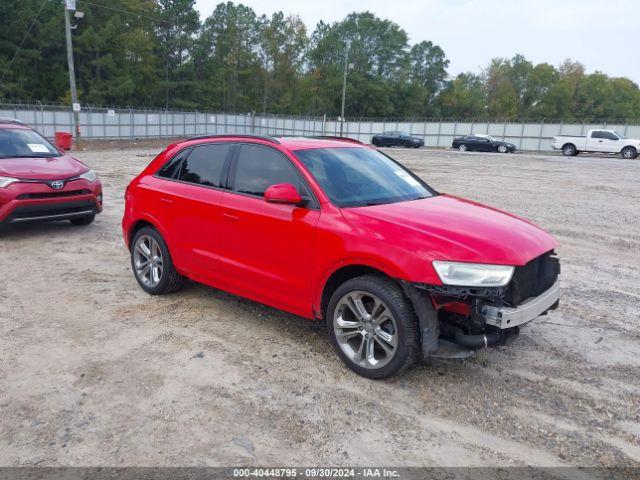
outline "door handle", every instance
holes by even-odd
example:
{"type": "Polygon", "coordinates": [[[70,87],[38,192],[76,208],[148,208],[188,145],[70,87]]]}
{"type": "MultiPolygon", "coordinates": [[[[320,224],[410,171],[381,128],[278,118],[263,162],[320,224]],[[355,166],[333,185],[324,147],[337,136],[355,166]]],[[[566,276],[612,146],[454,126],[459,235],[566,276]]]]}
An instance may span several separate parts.
{"type": "Polygon", "coordinates": [[[165,197],[161,197],[160,200],[165,206],[169,206],[173,204],[173,200],[170,199],[165,197]]]}
{"type": "Polygon", "coordinates": [[[223,213],[222,216],[226,219],[230,221],[239,221],[240,219],[240,217],[238,216],[226,213],[223,213]]]}

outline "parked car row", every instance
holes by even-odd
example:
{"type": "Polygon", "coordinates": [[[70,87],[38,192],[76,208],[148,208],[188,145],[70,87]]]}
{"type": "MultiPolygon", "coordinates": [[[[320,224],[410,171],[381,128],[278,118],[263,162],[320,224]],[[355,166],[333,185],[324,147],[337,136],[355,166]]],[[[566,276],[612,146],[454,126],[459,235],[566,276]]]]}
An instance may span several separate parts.
{"type": "MultiPolygon", "coordinates": [[[[635,159],[640,152],[640,139],[627,139],[621,134],[613,130],[592,129],[588,131],[587,136],[559,136],[553,137],[552,149],[561,151],[566,156],[574,156],[584,152],[620,154],[623,159],[635,159]]],[[[454,137],[451,147],[461,152],[474,151],[483,152],[514,153],[517,149],[516,145],[512,143],[498,140],[487,134],[472,134],[454,137]]],[[[420,148],[424,146],[424,139],[400,131],[388,131],[373,136],[371,143],[377,147],[389,147],[400,146],[410,148],[420,148]]]]}
{"type": "MultiPolygon", "coordinates": [[[[169,145],[126,188],[122,232],[129,252],[133,275],[142,289],[153,296],[178,291],[188,278],[313,320],[325,320],[332,345],[343,362],[356,373],[374,379],[389,377],[427,356],[464,358],[475,349],[501,344],[524,324],[558,306],[560,265],[554,249],[559,245],[552,236],[526,220],[483,205],[437,192],[423,180],[379,150],[349,139],[281,138],[240,135],[217,135],[192,138],[169,145]]],[[[8,221],[68,219],[75,223],[89,223],[102,208],[101,186],[94,172],[56,148],[29,127],[3,123],[0,141],[0,212],[8,221]]]]}
{"type": "MultiPolygon", "coordinates": [[[[516,146],[510,142],[499,141],[488,135],[476,134],[457,137],[453,138],[452,148],[457,149],[462,152],[469,151],[495,152],[504,153],[512,153],[516,151],[516,146]]],[[[389,131],[374,135],[371,142],[375,147],[389,147],[400,146],[410,148],[420,148],[424,146],[424,139],[413,136],[405,132],[397,131],[389,131]]]]}

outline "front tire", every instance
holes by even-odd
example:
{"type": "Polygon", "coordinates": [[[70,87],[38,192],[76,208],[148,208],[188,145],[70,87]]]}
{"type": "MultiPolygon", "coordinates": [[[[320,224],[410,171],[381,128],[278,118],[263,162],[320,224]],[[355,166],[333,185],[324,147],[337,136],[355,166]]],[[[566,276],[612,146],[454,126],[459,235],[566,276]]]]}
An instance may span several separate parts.
{"type": "Polygon", "coordinates": [[[621,152],[621,157],[625,159],[635,159],[638,155],[638,154],[637,150],[633,147],[625,147],[621,152]]]}
{"type": "Polygon", "coordinates": [[[360,375],[372,379],[383,379],[396,374],[414,363],[419,356],[419,331],[418,322],[412,305],[395,281],[382,276],[372,275],[364,275],[347,281],[334,292],[330,300],[327,311],[327,325],[332,344],[338,355],[349,368],[360,375]]]}
{"type": "Polygon", "coordinates": [[[131,264],[134,275],[140,286],[148,293],[152,295],[164,294],[176,291],[182,287],[184,279],[177,271],[174,266],[166,243],[158,231],[151,227],[143,227],[135,234],[131,246],[131,264]]]}
{"type": "Polygon", "coordinates": [[[508,153],[508,149],[507,146],[503,145],[499,145],[501,146],[498,146],[497,151],[500,153],[508,153]]]}

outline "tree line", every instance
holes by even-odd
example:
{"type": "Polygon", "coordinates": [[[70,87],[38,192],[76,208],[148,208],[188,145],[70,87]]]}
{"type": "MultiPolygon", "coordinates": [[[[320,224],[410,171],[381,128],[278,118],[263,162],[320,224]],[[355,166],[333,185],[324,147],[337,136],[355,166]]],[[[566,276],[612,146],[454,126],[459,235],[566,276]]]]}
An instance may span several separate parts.
{"type": "MultiPolygon", "coordinates": [[[[510,58],[495,58],[479,73],[448,74],[449,61],[441,47],[427,40],[410,46],[407,33],[399,25],[368,12],[355,12],[334,23],[319,22],[311,32],[298,16],[277,12],[267,17],[240,3],[219,3],[211,15],[202,20],[192,0],[77,0],[77,7],[85,16],[74,20],[73,40],[79,98],[83,104],[299,115],[339,115],[344,68],[348,68],[346,117],[494,119],[498,120],[633,121],[640,118],[640,91],[637,84],[626,78],[612,78],[601,72],[586,74],[584,65],[569,59],[557,67],[547,63],[533,64],[520,54],[510,58]]],[[[70,103],[62,2],[55,0],[4,0],[0,6],[0,99],[70,103]]]]}

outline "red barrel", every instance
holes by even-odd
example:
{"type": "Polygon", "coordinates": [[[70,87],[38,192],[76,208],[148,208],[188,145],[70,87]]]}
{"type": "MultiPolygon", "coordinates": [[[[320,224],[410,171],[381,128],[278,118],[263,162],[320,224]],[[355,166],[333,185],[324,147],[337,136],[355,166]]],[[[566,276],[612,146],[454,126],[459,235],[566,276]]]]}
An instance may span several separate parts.
{"type": "Polygon", "coordinates": [[[73,137],[71,133],[65,132],[55,132],[55,138],[56,146],[64,150],[70,150],[72,146],[72,141],[73,137]]]}

